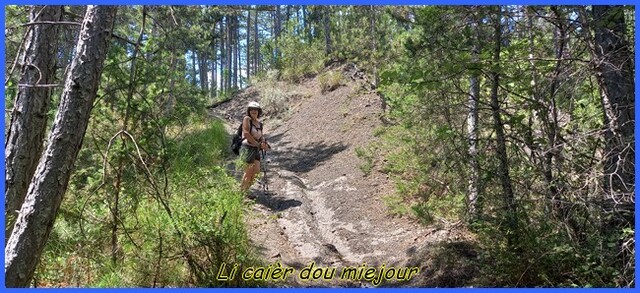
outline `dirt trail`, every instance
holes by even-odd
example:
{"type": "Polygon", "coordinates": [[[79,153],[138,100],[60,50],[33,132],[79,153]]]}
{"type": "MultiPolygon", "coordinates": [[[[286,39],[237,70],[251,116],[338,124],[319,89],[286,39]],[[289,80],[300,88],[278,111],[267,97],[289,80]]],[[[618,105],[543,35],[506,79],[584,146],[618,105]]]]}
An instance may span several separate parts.
{"type": "MultiPolygon", "coordinates": [[[[381,123],[379,118],[382,111],[380,98],[366,90],[358,80],[350,80],[348,68],[333,69],[344,73],[346,84],[330,92],[322,93],[316,80],[311,79],[294,86],[282,86],[292,94],[287,115],[276,117],[265,106],[264,128],[272,148],[267,157],[269,193],[264,194],[259,183],[253,184],[252,193],[256,198],[252,208],[254,212],[249,221],[251,239],[267,261],[295,268],[297,273],[312,262],[317,266],[337,269],[335,277],[328,281],[310,281],[290,278],[279,286],[309,286],[372,287],[372,281],[362,280],[341,281],[339,277],[344,267],[404,267],[419,268],[419,273],[410,280],[384,282],[381,286],[441,286],[437,278],[449,273],[432,267],[433,243],[458,241],[465,237],[460,231],[445,226],[426,227],[406,217],[394,217],[389,214],[382,198],[392,192],[392,184],[387,175],[376,171],[364,174],[359,167],[365,162],[356,156],[356,148],[366,146],[374,137],[372,133],[381,123]]],[[[260,101],[262,94],[254,87],[239,94],[231,101],[213,109],[211,114],[228,119],[230,133],[238,125],[247,102],[253,100],[260,101]]]]}

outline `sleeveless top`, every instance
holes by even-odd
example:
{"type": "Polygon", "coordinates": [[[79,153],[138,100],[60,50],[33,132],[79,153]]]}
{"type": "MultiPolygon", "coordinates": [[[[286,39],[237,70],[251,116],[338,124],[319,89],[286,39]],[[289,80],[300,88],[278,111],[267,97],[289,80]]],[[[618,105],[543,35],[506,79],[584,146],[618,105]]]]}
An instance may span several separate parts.
{"type": "MultiPolygon", "coordinates": [[[[249,120],[250,124],[250,133],[256,140],[260,141],[260,140],[262,137],[262,124],[260,121],[259,126],[255,126],[252,119],[249,120]]],[[[246,138],[243,138],[242,144],[245,145],[256,147],[258,147],[259,146],[254,146],[250,144],[246,138]]]]}

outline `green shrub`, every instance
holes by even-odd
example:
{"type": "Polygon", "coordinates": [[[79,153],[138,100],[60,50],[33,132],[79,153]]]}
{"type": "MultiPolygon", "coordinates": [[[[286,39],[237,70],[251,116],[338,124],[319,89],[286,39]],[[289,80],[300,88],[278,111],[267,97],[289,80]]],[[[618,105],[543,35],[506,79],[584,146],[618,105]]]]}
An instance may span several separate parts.
{"type": "Polygon", "coordinates": [[[290,82],[296,82],[303,78],[313,76],[319,73],[324,68],[325,54],[322,42],[317,41],[310,43],[302,40],[297,36],[288,35],[282,36],[282,41],[279,42],[282,57],[281,58],[277,68],[281,68],[281,79],[290,82]]]}
{"type": "Polygon", "coordinates": [[[333,71],[329,71],[322,74],[318,77],[318,81],[320,85],[322,93],[329,92],[334,90],[341,86],[343,82],[342,80],[343,76],[340,72],[333,71]]]}
{"type": "Polygon", "coordinates": [[[273,115],[278,117],[286,113],[289,109],[289,104],[292,96],[291,92],[277,86],[272,87],[264,88],[260,102],[263,109],[273,115]]]}
{"type": "Polygon", "coordinates": [[[364,162],[360,167],[361,171],[367,176],[370,175],[373,169],[374,165],[374,153],[369,148],[365,148],[357,147],[355,150],[356,154],[360,159],[364,160],[364,162]]]}

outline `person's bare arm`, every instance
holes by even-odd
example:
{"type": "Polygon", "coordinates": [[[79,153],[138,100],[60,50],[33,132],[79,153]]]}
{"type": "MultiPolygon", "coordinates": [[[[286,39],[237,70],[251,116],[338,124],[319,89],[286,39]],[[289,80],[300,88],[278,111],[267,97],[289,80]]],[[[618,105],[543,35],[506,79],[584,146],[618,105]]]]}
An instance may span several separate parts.
{"type": "Polygon", "coordinates": [[[267,142],[266,138],[264,134],[264,124],[262,124],[262,137],[260,146],[262,150],[270,149],[270,147],[267,142]]]}

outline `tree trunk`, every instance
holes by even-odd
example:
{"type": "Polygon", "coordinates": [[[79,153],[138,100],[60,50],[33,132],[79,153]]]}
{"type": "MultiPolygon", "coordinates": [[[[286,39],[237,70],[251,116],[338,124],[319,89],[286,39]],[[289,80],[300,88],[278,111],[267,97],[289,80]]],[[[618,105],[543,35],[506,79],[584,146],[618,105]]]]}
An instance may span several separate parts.
{"type": "Polygon", "coordinates": [[[218,43],[219,43],[216,31],[216,25],[221,22],[216,22],[212,29],[213,33],[212,48],[213,55],[211,59],[212,64],[211,65],[211,79],[210,96],[216,98],[218,89],[217,82],[217,73],[218,67],[217,69],[218,51],[218,43]]]}
{"type": "Polygon", "coordinates": [[[232,32],[233,48],[233,85],[232,87],[234,90],[238,88],[238,78],[240,74],[240,71],[238,66],[239,62],[239,20],[238,16],[233,16],[233,28],[232,32]]]}
{"type": "Polygon", "coordinates": [[[198,70],[200,78],[200,87],[203,91],[207,91],[208,89],[208,56],[205,50],[198,50],[199,52],[198,56],[199,70],[198,70]]]}
{"type": "Polygon", "coordinates": [[[5,249],[5,286],[10,287],[25,287],[29,284],[52,228],[64,194],[66,190],[74,163],[81,146],[97,91],[100,78],[108,48],[116,12],[116,6],[88,6],[76,49],[76,55],[71,65],[55,120],[48,139],[49,143],[39,163],[13,231],[5,249]]]}
{"type": "MultiPolygon", "coordinates": [[[[528,153],[533,164],[539,168],[543,176],[545,172],[543,164],[540,164],[540,152],[535,141],[543,139],[539,131],[534,131],[533,127],[544,123],[539,119],[540,115],[548,115],[541,106],[545,103],[539,99],[541,95],[540,84],[537,78],[539,74],[534,59],[536,52],[536,45],[534,31],[534,16],[537,14],[534,6],[528,6],[525,10],[527,22],[527,38],[529,46],[529,64],[528,69],[531,75],[531,87],[529,95],[531,101],[527,105],[529,112],[529,116],[524,140],[528,148],[528,153]],[[544,110],[540,113],[541,108],[544,110]]],[[[551,212],[550,205],[545,204],[545,212],[549,213],[551,212]]]]}
{"type": "Polygon", "coordinates": [[[235,32],[235,16],[229,16],[228,37],[228,66],[229,70],[228,83],[228,88],[231,92],[235,86],[235,78],[236,74],[234,65],[235,61],[235,36],[234,32],[235,32]]]}
{"type": "MultiPolygon", "coordinates": [[[[331,10],[330,12],[330,6],[323,6],[323,27],[325,39],[325,54],[326,56],[330,56],[332,52],[331,32],[330,19],[331,10]]],[[[375,38],[375,35],[371,37],[375,38]]]]}
{"type": "Polygon", "coordinates": [[[506,145],[506,140],[504,130],[504,124],[501,117],[501,110],[498,93],[500,85],[500,60],[502,39],[501,8],[499,5],[498,10],[495,16],[494,25],[494,41],[493,62],[490,74],[492,79],[491,96],[491,107],[494,123],[494,130],[496,134],[496,147],[497,157],[499,161],[498,174],[502,189],[504,207],[505,205],[506,224],[503,225],[503,232],[507,235],[508,247],[514,247],[517,243],[517,224],[515,200],[509,170],[509,163],[506,145]]]}
{"type": "Polygon", "coordinates": [[[307,41],[312,41],[313,37],[311,33],[310,16],[310,14],[308,10],[307,5],[302,5],[301,11],[302,10],[303,25],[306,36],[307,41]]]}
{"type": "Polygon", "coordinates": [[[605,124],[605,162],[604,167],[605,173],[604,184],[606,200],[616,203],[632,203],[635,182],[634,153],[634,86],[634,57],[626,37],[624,13],[622,6],[593,6],[593,27],[595,39],[593,50],[596,77],[599,84],[605,124]]]}
{"type": "Polygon", "coordinates": [[[259,69],[260,61],[260,53],[259,51],[260,47],[259,32],[258,30],[259,12],[257,9],[255,13],[254,30],[254,74],[257,74],[259,69]]]}
{"type": "Polygon", "coordinates": [[[196,54],[195,50],[191,50],[191,84],[195,87],[197,84],[197,80],[196,61],[196,54]]]}
{"type": "MultiPolygon", "coordinates": [[[[469,111],[467,119],[467,128],[469,143],[468,151],[470,163],[470,172],[467,195],[468,199],[468,211],[471,218],[476,218],[478,215],[479,180],[480,176],[478,154],[478,103],[480,95],[480,68],[474,68],[471,73],[470,82],[470,92],[468,100],[469,111]]],[[[471,54],[474,67],[480,64],[480,37],[478,21],[474,19],[472,25],[474,36],[474,42],[471,54]]]]}
{"type": "MultiPolygon", "coordinates": [[[[120,211],[121,187],[125,170],[125,158],[118,156],[117,161],[117,166],[115,174],[115,181],[111,192],[112,196],[108,199],[110,208],[111,216],[111,261],[113,265],[116,265],[121,251],[118,234],[119,236],[118,225],[123,219],[124,215],[120,211]]],[[[129,122],[131,119],[133,108],[131,104],[134,98],[135,90],[137,86],[138,76],[138,57],[146,32],[147,7],[142,5],[142,18],[138,35],[131,57],[131,64],[129,68],[129,77],[128,88],[126,98],[126,106],[121,131],[128,131],[129,122]]],[[[126,139],[121,136],[122,142],[120,151],[124,153],[126,149],[126,139]]]]}
{"type": "Polygon", "coordinates": [[[251,54],[251,31],[251,6],[249,6],[249,8],[247,12],[247,27],[246,32],[247,30],[246,47],[246,70],[247,82],[251,81],[250,80],[251,75],[252,71],[252,62],[253,60],[251,54]]]}
{"type": "MultiPolygon", "coordinates": [[[[36,24],[29,28],[25,42],[23,56],[20,61],[22,65],[18,91],[12,112],[10,127],[7,136],[5,151],[6,176],[5,181],[5,245],[11,232],[27,191],[28,186],[34,173],[43,148],[43,144],[47,121],[47,114],[53,89],[52,84],[55,77],[55,68],[59,25],[53,24],[36,24]]],[[[63,6],[32,6],[30,16],[30,22],[47,21],[60,21],[62,14],[63,6]]]]}
{"type": "Polygon", "coordinates": [[[275,8],[274,26],[275,44],[274,56],[275,60],[276,68],[281,69],[280,66],[280,46],[279,41],[280,43],[281,25],[281,9],[280,5],[276,5],[275,8]]]}
{"type": "Polygon", "coordinates": [[[629,252],[620,236],[623,229],[633,229],[635,218],[635,181],[634,102],[634,55],[627,38],[626,25],[623,6],[594,6],[592,11],[593,23],[585,22],[587,27],[592,26],[588,31],[593,31],[594,35],[587,34],[587,39],[593,58],[594,72],[599,86],[604,117],[604,136],[605,142],[603,164],[603,191],[604,203],[603,208],[604,212],[601,235],[606,244],[612,243],[613,239],[619,239],[618,244],[610,248],[609,254],[614,256],[615,266],[621,268],[622,272],[621,278],[628,284],[633,284],[634,276],[634,251],[629,252]]]}
{"type": "MultiPolygon", "coordinates": [[[[168,93],[167,98],[162,107],[162,114],[164,118],[170,116],[175,104],[175,99],[176,101],[175,95],[173,89],[175,89],[176,79],[173,75],[169,75],[169,89],[168,93]]],[[[175,44],[169,44],[169,49],[171,53],[170,56],[170,66],[169,68],[170,72],[176,71],[179,66],[179,62],[178,58],[182,58],[183,55],[179,53],[177,48],[176,48],[175,44]]]]}
{"type": "Polygon", "coordinates": [[[227,40],[226,31],[227,19],[226,15],[220,23],[220,29],[219,27],[220,35],[220,43],[219,47],[220,53],[220,88],[219,93],[220,91],[223,95],[226,91],[226,76],[225,72],[226,68],[226,57],[227,53],[226,51],[227,47],[226,46],[227,40]]]}
{"type": "Polygon", "coordinates": [[[556,19],[554,34],[554,49],[556,61],[553,73],[551,77],[551,82],[547,100],[543,102],[544,108],[542,112],[542,122],[545,126],[545,132],[547,136],[548,145],[548,149],[545,153],[543,167],[543,171],[547,188],[547,197],[549,201],[552,214],[560,219],[567,218],[564,214],[562,205],[563,199],[561,198],[562,194],[557,178],[559,174],[554,174],[554,170],[562,170],[558,166],[561,160],[561,154],[562,146],[560,142],[560,134],[558,118],[557,93],[561,80],[566,79],[561,76],[564,68],[562,60],[567,41],[566,25],[563,17],[557,7],[550,7],[556,19]]]}
{"type": "Polygon", "coordinates": [[[225,93],[230,93],[232,84],[232,74],[233,70],[232,59],[232,52],[233,54],[232,45],[233,40],[232,31],[232,27],[233,25],[231,16],[227,16],[227,23],[225,32],[226,34],[226,47],[225,51],[226,57],[226,64],[225,68],[227,69],[225,76],[226,83],[225,88],[225,93]]]}

